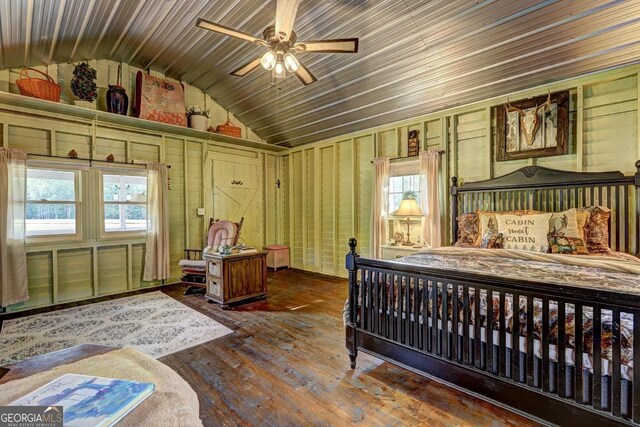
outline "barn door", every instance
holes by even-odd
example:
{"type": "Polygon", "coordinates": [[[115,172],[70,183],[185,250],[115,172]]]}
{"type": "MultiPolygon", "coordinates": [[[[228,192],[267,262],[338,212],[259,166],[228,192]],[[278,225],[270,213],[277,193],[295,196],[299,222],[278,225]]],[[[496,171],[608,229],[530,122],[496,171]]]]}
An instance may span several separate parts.
{"type": "Polygon", "coordinates": [[[242,241],[251,246],[261,248],[263,237],[261,207],[262,202],[261,198],[260,181],[258,174],[258,163],[256,159],[244,158],[236,156],[230,156],[220,159],[212,159],[212,196],[213,218],[226,219],[238,222],[241,217],[245,217],[241,235],[242,241]]]}

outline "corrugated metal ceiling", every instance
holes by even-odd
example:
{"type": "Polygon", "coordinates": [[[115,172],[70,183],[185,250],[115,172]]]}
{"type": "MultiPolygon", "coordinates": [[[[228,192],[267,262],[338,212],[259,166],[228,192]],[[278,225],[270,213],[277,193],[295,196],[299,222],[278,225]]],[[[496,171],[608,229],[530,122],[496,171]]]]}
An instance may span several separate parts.
{"type": "Polygon", "coordinates": [[[300,54],[301,59],[320,81],[305,87],[292,75],[277,87],[270,84],[270,74],[260,69],[241,79],[228,73],[264,52],[260,47],[193,27],[197,16],[256,35],[274,22],[276,0],[0,0],[0,68],[105,58],[121,61],[143,68],[151,68],[199,87],[269,142],[294,146],[423,114],[584,73],[638,61],[640,57],[640,0],[476,0],[403,0],[302,0],[294,28],[300,40],[360,37],[360,53],[353,55],[325,54],[300,54]]]}

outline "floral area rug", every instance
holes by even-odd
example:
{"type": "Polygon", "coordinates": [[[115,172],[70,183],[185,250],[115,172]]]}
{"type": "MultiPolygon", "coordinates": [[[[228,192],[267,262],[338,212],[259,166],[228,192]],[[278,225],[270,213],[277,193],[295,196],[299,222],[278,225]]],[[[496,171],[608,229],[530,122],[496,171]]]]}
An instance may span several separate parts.
{"type": "Polygon", "coordinates": [[[0,366],[81,344],[92,344],[119,347],[133,347],[156,359],[232,333],[232,330],[158,291],[55,311],[4,321],[0,335],[0,366]]]}

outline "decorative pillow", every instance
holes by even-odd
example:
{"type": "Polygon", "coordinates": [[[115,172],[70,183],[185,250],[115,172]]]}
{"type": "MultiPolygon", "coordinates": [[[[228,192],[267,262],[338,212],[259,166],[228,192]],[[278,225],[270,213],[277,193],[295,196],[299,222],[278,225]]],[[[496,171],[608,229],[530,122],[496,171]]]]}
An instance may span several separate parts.
{"type": "Polygon", "coordinates": [[[590,210],[585,208],[581,208],[576,210],[576,217],[578,228],[578,233],[581,239],[586,243],[585,227],[589,220],[591,215],[590,210]]]}
{"type": "Polygon", "coordinates": [[[552,253],[563,254],[584,255],[588,255],[589,252],[583,240],[579,238],[556,236],[550,233],[549,232],[548,239],[550,247],[552,253]]]}
{"type": "Polygon", "coordinates": [[[487,232],[490,229],[498,233],[498,227],[496,217],[497,214],[530,215],[528,214],[540,214],[544,212],[533,210],[513,210],[511,211],[482,211],[478,212],[479,234],[475,244],[476,247],[480,247],[481,245],[482,238],[487,232]]]}
{"type": "Polygon", "coordinates": [[[549,222],[549,234],[558,237],[563,237],[580,238],[580,234],[577,219],[577,210],[573,208],[568,210],[556,213],[553,213],[549,222]]]}
{"type": "Polygon", "coordinates": [[[589,208],[590,217],[585,227],[585,241],[587,249],[591,253],[610,253],[611,251],[609,244],[609,221],[611,210],[608,208],[600,206],[597,206],[589,208]]]}
{"type": "Polygon", "coordinates": [[[515,249],[526,250],[536,252],[548,252],[549,246],[547,234],[549,230],[549,221],[552,215],[550,212],[546,214],[518,215],[505,215],[497,214],[498,232],[503,234],[504,238],[503,248],[507,249],[515,249]]]}
{"type": "Polygon", "coordinates": [[[502,249],[504,240],[502,233],[498,233],[492,230],[488,230],[486,234],[482,237],[481,248],[488,249],[502,249]]]}
{"type": "Polygon", "coordinates": [[[479,237],[478,222],[478,214],[474,212],[472,213],[467,213],[459,215],[456,219],[458,223],[458,234],[456,242],[453,246],[462,247],[470,247],[474,246],[479,237]]]}

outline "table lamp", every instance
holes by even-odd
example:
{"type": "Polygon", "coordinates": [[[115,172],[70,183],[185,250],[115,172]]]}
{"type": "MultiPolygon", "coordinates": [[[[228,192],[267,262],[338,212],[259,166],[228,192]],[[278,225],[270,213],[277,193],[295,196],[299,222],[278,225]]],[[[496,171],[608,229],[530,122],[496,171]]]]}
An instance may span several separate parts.
{"type": "Polygon", "coordinates": [[[423,216],[422,212],[418,205],[416,200],[412,198],[406,198],[401,201],[400,206],[394,214],[395,216],[404,217],[406,218],[407,234],[407,240],[403,244],[403,246],[411,246],[415,244],[410,241],[410,235],[411,218],[419,218],[423,216]]]}

